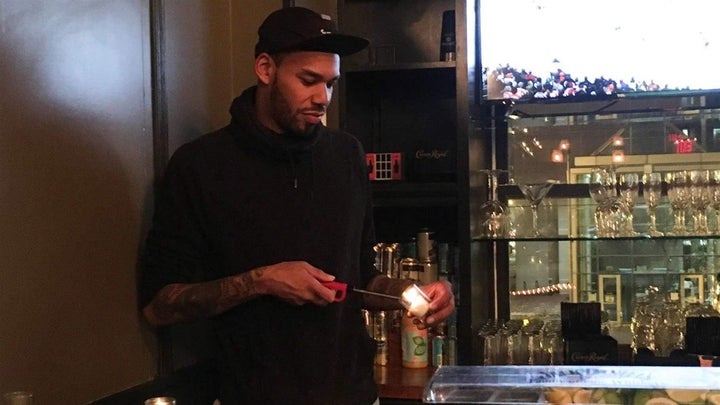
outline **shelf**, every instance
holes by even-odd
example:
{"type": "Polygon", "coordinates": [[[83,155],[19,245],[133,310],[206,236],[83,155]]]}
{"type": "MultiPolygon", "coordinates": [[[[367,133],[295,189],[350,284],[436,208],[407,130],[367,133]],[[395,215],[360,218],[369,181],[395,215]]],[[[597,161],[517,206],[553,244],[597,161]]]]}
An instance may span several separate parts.
{"type": "Polygon", "coordinates": [[[577,236],[560,235],[556,236],[527,237],[505,238],[488,238],[472,237],[473,242],[509,242],[513,241],[528,242],[548,242],[571,241],[653,241],[676,240],[700,240],[705,239],[709,240],[720,239],[720,235],[696,235],[674,236],[651,237],[643,235],[631,237],[599,238],[594,236],[577,236]]]}
{"type": "MultiPolygon", "coordinates": [[[[546,197],[547,198],[590,198],[589,188],[589,184],[585,183],[576,183],[572,184],[564,183],[557,183],[550,189],[546,197]]],[[[498,185],[498,195],[501,200],[514,199],[525,199],[517,184],[498,185]]],[[[662,183],[662,196],[667,196],[667,184],[664,180],[662,183]]],[[[639,198],[643,197],[643,184],[641,181],[638,188],[639,198]]]]}
{"type": "Polygon", "coordinates": [[[397,71],[420,70],[447,69],[456,69],[456,61],[435,61],[433,62],[422,62],[404,63],[388,65],[348,65],[343,70],[348,73],[359,72],[382,72],[397,71]]]}
{"type": "MultiPolygon", "coordinates": [[[[717,108],[720,104],[720,98],[717,91],[699,91],[695,94],[681,94],[668,94],[658,95],[654,93],[631,93],[612,96],[603,96],[598,98],[587,97],[582,100],[572,99],[543,99],[514,103],[509,109],[510,113],[525,118],[560,116],[604,115],[625,113],[666,112],[670,111],[677,112],[689,110],[717,108]]],[[[505,104],[505,100],[488,100],[487,103],[505,104]]]]}
{"type": "Polygon", "coordinates": [[[455,206],[457,203],[457,184],[449,182],[425,183],[389,182],[375,182],[371,185],[373,193],[373,202],[375,207],[416,206],[455,206]]]}
{"type": "MultiPolygon", "coordinates": [[[[572,184],[561,183],[557,184],[554,184],[548,192],[546,198],[590,198],[589,188],[589,184],[572,184]]],[[[498,186],[498,195],[501,200],[516,199],[524,199],[524,196],[517,185],[513,184],[503,185],[498,186]]]]}

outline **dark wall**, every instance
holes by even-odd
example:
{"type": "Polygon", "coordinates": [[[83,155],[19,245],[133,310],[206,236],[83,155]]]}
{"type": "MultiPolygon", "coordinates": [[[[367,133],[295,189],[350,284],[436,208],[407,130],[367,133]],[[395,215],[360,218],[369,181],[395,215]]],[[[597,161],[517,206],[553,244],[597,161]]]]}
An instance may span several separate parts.
{"type": "Polygon", "coordinates": [[[152,143],[149,74],[148,6],[146,1],[3,0],[0,4],[0,320],[0,391],[33,390],[37,403],[77,404],[150,378],[154,372],[154,340],[140,322],[136,310],[135,281],[137,249],[147,214],[152,171],[152,143]]]}

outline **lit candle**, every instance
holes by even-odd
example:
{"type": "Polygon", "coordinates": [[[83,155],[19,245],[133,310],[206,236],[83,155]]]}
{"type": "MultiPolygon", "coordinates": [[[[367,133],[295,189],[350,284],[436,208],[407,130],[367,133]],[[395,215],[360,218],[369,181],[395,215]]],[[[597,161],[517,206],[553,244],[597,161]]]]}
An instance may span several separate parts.
{"type": "Polygon", "coordinates": [[[147,405],[173,405],[177,404],[175,398],[171,397],[153,397],[155,398],[150,398],[146,400],[145,400],[144,404],[147,405]]]}
{"type": "Polygon", "coordinates": [[[429,308],[430,298],[416,285],[414,284],[409,287],[402,293],[401,302],[406,309],[414,316],[419,317],[423,317],[428,312],[429,308]]]}

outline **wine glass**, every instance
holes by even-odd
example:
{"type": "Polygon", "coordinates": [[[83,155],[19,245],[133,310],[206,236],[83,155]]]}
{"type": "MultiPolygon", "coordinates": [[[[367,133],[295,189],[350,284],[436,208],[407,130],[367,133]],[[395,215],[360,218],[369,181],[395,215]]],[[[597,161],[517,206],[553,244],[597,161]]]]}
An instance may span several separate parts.
{"type": "Polygon", "coordinates": [[[720,170],[712,170],[710,174],[709,183],[709,206],[713,209],[716,223],[714,233],[716,234],[720,234],[720,170]]]}
{"type": "Polygon", "coordinates": [[[708,179],[710,173],[706,170],[690,170],[687,177],[688,183],[688,190],[689,206],[692,210],[693,226],[693,233],[697,235],[705,235],[709,234],[706,211],[710,202],[709,184],[708,179]]]}
{"type": "Polygon", "coordinates": [[[538,207],[550,190],[558,181],[554,180],[548,180],[542,183],[518,184],[519,189],[530,204],[532,211],[532,218],[533,234],[536,238],[541,235],[538,223],[538,207]]]}
{"type": "Polygon", "coordinates": [[[677,171],[668,175],[667,190],[668,199],[673,211],[674,222],[672,230],[667,234],[677,236],[684,236],[687,234],[686,227],[686,210],[688,207],[689,199],[687,175],[687,171],[677,171]]]}
{"type": "Polygon", "coordinates": [[[596,237],[605,237],[610,236],[610,232],[608,228],[607,220],[608,208],[611,201],[617,199],[616,182],[614,171],[603,168],[594,168],[590,174],[589,187],[589,193],[592,199],[598,204],[594,216],[596,237]]]}
{"type": "Polygon", "coordinates": [[[508,214],[508,207],[497,198],[497,188],[499,176],[508,170],[490,169],[485,170],[480,170],[480,172],[487,174],[488,188],[489,199],[482,204],[479,208],[479,236],[485,238],[500,238],[506,236],[507,232],[508,214]]]}
{"type": "Polygon", "coordinates": [[[636,173],[624,173],[619,176],[618,181],[618,187],[621,203],[625,204],[628,212],[628,216],[620,231],[621,236],[636,236],[637,234],[633,228],[633,210],[637,201],[639,193],[639,175],[636,173]]]}
{"type": "MultiPolygon", "coordinates": [[[[645,175],[645,179],[643,185],[643,196],[647,206],[650,222],[648,233],[649,236],[657,237],[665,235],[657,229],[656,220],[656,211],[658,206],[659,206],[662,195],[662,177],[661,173],[653,172],[645,175]]],[[[720,193],[717,195],[720,197],[720,193]]],[[[720,198],[717,200],[720,202],[720,198]]]]}

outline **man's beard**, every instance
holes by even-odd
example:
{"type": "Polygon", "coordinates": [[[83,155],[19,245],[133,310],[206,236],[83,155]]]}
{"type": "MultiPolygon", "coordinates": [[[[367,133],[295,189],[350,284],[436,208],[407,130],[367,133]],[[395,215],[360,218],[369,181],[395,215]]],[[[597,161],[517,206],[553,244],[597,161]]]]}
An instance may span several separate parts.
{"type": "Polygon", "coordinates": [[[270,89],[270,100],[272,117],[280,128],[284,131],[291,132],[303,135],[310,133],[313,126],[296,121],[292,110],[287,100],[275,79],[271,84],[270,89]]]}

